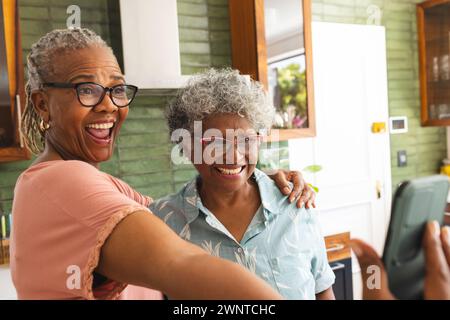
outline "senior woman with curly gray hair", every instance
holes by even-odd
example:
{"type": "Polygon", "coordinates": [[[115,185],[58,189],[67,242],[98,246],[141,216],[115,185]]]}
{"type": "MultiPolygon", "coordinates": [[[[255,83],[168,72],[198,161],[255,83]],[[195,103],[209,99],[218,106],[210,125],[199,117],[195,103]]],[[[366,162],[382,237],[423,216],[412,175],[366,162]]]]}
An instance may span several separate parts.
{"type": "Polygon", "coordinates": [[[167,118],[171,134],[183,130],[189,133],[181,143],[186,156],[194,163],[199,175],[183,187],[181,191],[150,204],[150,209],[162,218],[170,227],[189,241],[202,247],[213,255],[233,261],[247,268],[268,283],[284,297],[290,299],[334,299],[332,288],[335,276],[328,264],[324,242],[315,213],[309,209],[298,208],[287,200],[268,176],[256,168],[256,161],[263,132],[270,129],[274,115],[274,109],[260,84],[240,75],[237,70],[212,70],[194,77],[186,87],[180,90],[168,109],[167,118]],[[201,146],[201,161],[195,155],[195,143],[201,146]],[[201,132],[196,130],[201,123],[201,132]]]}

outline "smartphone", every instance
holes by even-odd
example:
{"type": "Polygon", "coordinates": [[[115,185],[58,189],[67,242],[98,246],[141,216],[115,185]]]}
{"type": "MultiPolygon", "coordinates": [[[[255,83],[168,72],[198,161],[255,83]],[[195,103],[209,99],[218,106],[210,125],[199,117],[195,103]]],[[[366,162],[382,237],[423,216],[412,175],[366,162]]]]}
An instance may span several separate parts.
{"type": "Polygon", "coordinates": [[[423,295],[425,268],[425,264],[422,241],[425,226],[428,221],[436,219],[442,226],[449,189],[449,177],[442,175],[415,179],[401,183],[396,191],[393,202],[390,222],[383,254],[383,260],[387,273],[391,292],[399,299],[422,299],[423,295]]]}

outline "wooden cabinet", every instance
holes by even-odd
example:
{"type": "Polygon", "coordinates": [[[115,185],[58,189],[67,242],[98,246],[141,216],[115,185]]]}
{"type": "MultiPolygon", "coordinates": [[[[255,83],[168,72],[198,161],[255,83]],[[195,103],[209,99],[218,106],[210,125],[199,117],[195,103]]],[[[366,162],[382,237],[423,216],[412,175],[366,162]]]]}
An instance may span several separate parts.
{"type": "Polygon", "coordinates": [[[423,126],[450,126],[450,0],[430,0],[417,5],[418,27],[420,67],[421,101],[421,121],[423,126]]]}
{"type": "Polygon", "coordinates": [[[338,234],[325,237],[325,241],[328,259],[330,266],[335,274],[336,278],[333,288],[334,293],[337,300],[353,300],[353,291],[352,268],[351,249],[347,244],[350,239],[350,233],[346,233],[338,234]]]}
{"type": "Polygon", "coordinates": [[[19,26],[18,4],[16,0],[4,1],[0,0],[0,162],[5,162],[18,160],[29,159],[30,155],[24,144],[19,128],[21,124],[21,117],[23,110],[25,98],[24,79],[24,71],[22,61],[22,51],[19,26]]]}

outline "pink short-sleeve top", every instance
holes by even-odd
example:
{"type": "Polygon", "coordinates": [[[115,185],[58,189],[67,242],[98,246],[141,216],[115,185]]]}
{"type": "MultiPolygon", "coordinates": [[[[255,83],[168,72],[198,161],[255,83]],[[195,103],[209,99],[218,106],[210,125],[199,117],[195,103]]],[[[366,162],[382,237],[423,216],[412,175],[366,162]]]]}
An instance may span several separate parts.
{"type": "Polygon", "coordinates": [[[15,186],[13,206],[13,226],[11,234],[10,255],[11,274],[19,299],[162,299],[161,292],[129,285],[125,291],[127,284],[109,280],[93,289],[93,273],[98,264],[101,247],[118,223],[128,215],[138,211],[150,211],[146,208],[153,200],[137,192],[124,182],[101,171],[89,164],[81,161],[71,161],[57,160],[35,164],[21,174],[15,186]]]}

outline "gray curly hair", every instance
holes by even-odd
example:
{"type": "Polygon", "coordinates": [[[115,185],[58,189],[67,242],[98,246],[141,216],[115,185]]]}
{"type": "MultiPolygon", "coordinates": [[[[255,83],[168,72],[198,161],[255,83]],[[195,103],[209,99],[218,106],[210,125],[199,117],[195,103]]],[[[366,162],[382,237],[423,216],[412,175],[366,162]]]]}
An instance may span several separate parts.
{"type": "Polygon", "coordinates": [[[39,125],[41,120],[40,116],[35,109],[31,100],[31,94],[33,90],[40,89],[44,83],[50,80],[55,74],[55,69],[52,61],[56,55],[63,54],[67,52],[94,46],[108,48],[112,51],[105,41],[93,31],[85,28],[76,28],[72,29],[59,29],[51,31],[39,39],[36,43],[32,45],[31,50],[27,57],[27,74],[28,80],[26,84],[26,102],[23,116],[22,117],[22,126],[21,130],[24,135],[26,144],[31,151],[36,154],[42,152],[45,146],[45,132],[41,130],[39,125]]]}
{"type": "Polygon", "coordinates": [[[257,132],[264,130],[269,130],[272,126],[275,114],[275,108],[260,83],[252,80],[248,77],[239,74],[239,71],[227,68],[223,69],[210,69],[203,73],[193,76],[189,81],[186,87],[179,90],[175,97],[170,103],[166,113],[166,117],[171,135],[176,129],[187,129],[192,135],[194,128],[194,121],[201,121],[210,115],[226,113],[237,114],[246,118],[257,132]]]}

